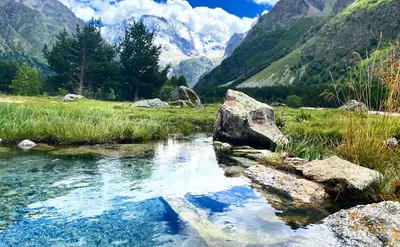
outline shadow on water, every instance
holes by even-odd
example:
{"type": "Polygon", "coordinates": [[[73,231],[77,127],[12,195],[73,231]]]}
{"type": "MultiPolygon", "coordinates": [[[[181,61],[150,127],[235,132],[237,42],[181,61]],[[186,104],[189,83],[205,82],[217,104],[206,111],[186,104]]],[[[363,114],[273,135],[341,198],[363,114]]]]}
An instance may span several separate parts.
{"type": "Polygon", "coordinates": [[[165,246],[289,246],[300,242],[312,246],[326,246],[327,234],[315,227],[293,230],[316,221],[307,221],[296,226],[293,219],[305,215],[321,218],[319,213],[306,209],[294,211],[288,208],[280,210],[273,207],[275,199],[266,197],[241,177],[226,177],[224,171],[218,163],[210,138],[199,136],[191,141],[178,141],[170,140],[149,146],[133,145],[118,147],[63,148],[52,151],[23,151],[16,149],[10,149],[0,155],[0,247],[9,246],[165,246]]]}

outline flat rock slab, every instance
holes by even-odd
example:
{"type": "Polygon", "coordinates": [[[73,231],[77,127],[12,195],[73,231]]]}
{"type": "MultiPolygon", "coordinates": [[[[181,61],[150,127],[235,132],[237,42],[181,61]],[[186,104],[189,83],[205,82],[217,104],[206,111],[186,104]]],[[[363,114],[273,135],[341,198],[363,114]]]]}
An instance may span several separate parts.
{"type": "Polygon", "coordinates": [[[381,202],[383,203],[373,204],[365,206],[358,206],[347,210],[343,210],[330,216],[325,219],[324,224],[331,230],[342,246],[362,247],[366,246],[373,247],[389,246],[396,247],[400,246],[400,202],[381,202]]]}
{"type": "Polygon", "coordinates": [[[277,157],[277,154],[269,150],[257,149],[239,149],[233,148],[233,154],[234,156],[245,157],[253,160],[257,160],[263,158],[270,158],[277,157]]]}
{"type": "Polygon", "coordinates": [[[257,165],[251,167],[245,171],[245,174],[254,182],[261,185],[266,188],[274,190],[284,195],[289,197],[298,203],[303,203],[307,204],[323,202],[326,198],[326,193],[323,187],[319,184],[305,179],[299,178],[294,175],[289,174],[267,167],[261,165],[257,165]]]}
{"type": "Polygon", "coordinates": [[[342,159],[336,156],[327,159],[321,160],[316,160],[308,163],[296,165],[295,166],[296,169],[301,171],[306,178],[311,179],[318,182],[325,183],[340,183],[345,182],[349,190],[350,189],[356,189],[362,191],[373,183],[380,179],[383,176],[379,172],[357,165],[342,159]]]}

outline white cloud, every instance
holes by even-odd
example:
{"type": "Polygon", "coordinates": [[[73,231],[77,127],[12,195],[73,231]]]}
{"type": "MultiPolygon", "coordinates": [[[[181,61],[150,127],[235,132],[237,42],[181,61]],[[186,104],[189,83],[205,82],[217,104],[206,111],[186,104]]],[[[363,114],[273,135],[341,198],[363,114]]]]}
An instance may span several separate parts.
{"type": "Polygon", "coordinates": [[[265,5],[263,4],[268,4],[272,5],[276,4],[279,0],[253,0],[253,2],[255,2],[256,4],[265,5]]]}
{"type": "MultiPolygon", "coordinates": [[[[69,8],[80,18],[86,21],[93,17],[101,17],[105,24],[109,24],[120,23],[125,19],[133,17],[138,18],[144,14],[148,14],[173,19],[185,23],[192,32],[200,32],[204,34],[209,35],[221,41],[227,41],[235,32],[240,33],[245,32],[249,29],[256,18],[240,18],[220,8],[211,9],[206,7],[198,7],[194,8],[185,0],[169,0],[165,3],[157,3],[152,0],[123,0],[111,5],[109,0],[58,0],[69,8]]],[[[256,1],[263,1],[261,0],[253,0],[256,1]]]]}

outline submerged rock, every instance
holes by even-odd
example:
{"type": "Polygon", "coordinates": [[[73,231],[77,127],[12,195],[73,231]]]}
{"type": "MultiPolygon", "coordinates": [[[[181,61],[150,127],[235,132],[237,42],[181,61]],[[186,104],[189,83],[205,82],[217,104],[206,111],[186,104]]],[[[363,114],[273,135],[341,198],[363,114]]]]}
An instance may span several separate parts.
{"type": "Polygon", "coordinates": [[[97,157],[131,157],[146,156],[154,152],[154,145],[150,144],[127,144],[123,145],[109,145],[89,146],[85,146],[65,148],[57,150],[52,151],[49,153],[55,156],[70,157],[90,157],[88,158],[97,157]]]}
{"type": "Polygon", "coordinates": [[[356,100],[351,100],[344,105],[339,108],[339,109],[343,110],[347,110],[359,112],[363,112],[368,110],[368,107],[363,103],[356,100]]]}
{"type": "Polygon", "coordinates": [[[36,143],[33,142],[29,140],[25,140],[21,141],[18,145],[19,148],[27,150],[32,148],[36,146],[36,143]]]}
{"type": "Polygon", "coordinates": [[[285,173],[271,168],[260,165],[256,165],[251,167],[245,171],[245,174],[254,182],[269,190],[275,191],[280,194],[287,197],[292,200],[296,203],[305,204],[322,203],[326,198],[326,194],[324,188],[320,184],[306,180],[306,179],[299,178],[294,175],[285,173]]]}
{"type": "Polygon", "coordinates": [[[400,246],[400,202],[384,202],[380,203],[363,206],[358,206],[347,210],[343,210],[330,216],[325,219],[324,224],[331,230],[342,246],[346,246],[361,247],[368,246],[372,247],[389,246],[397,247],[400,246]]]}
{"type": "Polygon", "coordinates": [[[342,190],[350,189],[350,190],[354,189],[360,191],[364,190],[382,177],[382,174],[376,171],[357,165],[345,160],[341,159],[336,156],[334,156],[327,159],[321,160],[317,160],[307,163],[293,164],[296,169],[302,172],[305,177],[322,183],[328,184],[333,187],[337,186],[342,190]]]}
{"type": "Polygon", "coordinates": [[[156,98],[155,99],[151,99],[138,101],[132,104],[133,107],[153,108],[158,108],[158,109],[162,108],[166,108],[169,107],[168,103],[160,100],[161,99],[156,98]]]}
{"type": "Polygon", "coordinates": [[[45,144],[37,144],[36,146],[32,148],[33,150],[42,151],[51,151],[55,149],[55,147],[45,144]]]}
{"type": "Polygon", "coordinates": [[[68,94],[64,96],[63,101],[64,102],[69,102],[77,100],[84,98],[84,96],[80,95],[72,94],[68,94]]]}
{"type": "Polygon", "coordinates": [[[195,92],[194,90],[184,86],[181,86],[177,88],[171,93],[169,101],[184,101],[188,104],[194,105],[197,107],[202,108],[203,106],[199,97],[195,92]]]}
{"type": "Polygon", "coordinates": [[[230,144],[217,141],[214,141],[213,143],[214,149],[220,152],[230,152],[232,148],[232,146],[230,144]]]}
{"type": "Polygon", "coordinates": [[[236,145],[247,145],[261,147],[269,149],[275,148],[277,144],[283,144],[287,143],[287,140],[275,124],[275,117],[274,110],[266,104],[259,102],[243,93],[232,90],[228,90],[225,101],[219,112],[214,128],[214,140],[223,142],[227,142],[236,145]]]}

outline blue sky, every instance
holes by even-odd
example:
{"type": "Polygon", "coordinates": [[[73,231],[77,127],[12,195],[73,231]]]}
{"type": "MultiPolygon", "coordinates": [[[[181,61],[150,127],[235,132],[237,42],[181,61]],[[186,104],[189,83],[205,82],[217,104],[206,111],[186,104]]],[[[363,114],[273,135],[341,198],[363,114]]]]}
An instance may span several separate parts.
{"type": "Polygon", "coordinates": [[[120,23],[124,20],[130,18],[139,18],[143,15],[152,15],[162,17],[185,24],[189,31],[211,36],[215,39],[224,42],[228,41],[231,36],[235,33],[242,33],[247,32],[256,21],[259,16],[271,9],[278,0],[58,0],[74,12],[76,16],[86,21],[93,17],[101,18],[105,25],[120,23]]]}
{"type": "MultiPolygon", "coordinates": [[[[192,7],[203,7],[216,8],[218,7],[223,9],[229,13],[233,14],[241,18],[246,17],[252,18],[260,15],[266,10],[270,10],[273,6],[267,1],[259,1],[262,3],[256,3],[256,1],[248,0],[188,0],[188,1],[192,7]]],[[[156,2],[166,3],[166,0],[157,0],[156,2]]],[[[272,4],[275,1],[271,1],[272,4]]]]}

